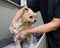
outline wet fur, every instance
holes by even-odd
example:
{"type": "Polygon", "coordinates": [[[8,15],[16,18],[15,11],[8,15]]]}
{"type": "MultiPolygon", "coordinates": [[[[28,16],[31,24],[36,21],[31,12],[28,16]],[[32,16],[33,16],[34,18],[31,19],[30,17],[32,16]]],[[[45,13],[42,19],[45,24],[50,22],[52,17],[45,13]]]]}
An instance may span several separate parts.
{"type": "Polygon", "coordinates": [[[33,39],[33,38],[32,34],[28,34],[26,37],[22,36],[19,35],[19,33],[23,30],[24,30],[28,29],[32,27],[31,24],[32,26],[32,22],[33,24],[35,19],[36,21],[36,13],[35,13],[31,10],[27,10],[30,8],[26,8],[28,9],[25,9],[22,19],[23,20],[19,22],[21,23],[16,23],[20,25],[17,25],[17,28],[13,30],[15,31],[13,32],[17,32],[14,34],[14,39],[16,46],[16,48],[21,48],[21,42],[20,38],[26,38],[29,44],[31,44],[33,39]],[[29,16],[33,16],[33,19],[29,19],[29,16]]]}

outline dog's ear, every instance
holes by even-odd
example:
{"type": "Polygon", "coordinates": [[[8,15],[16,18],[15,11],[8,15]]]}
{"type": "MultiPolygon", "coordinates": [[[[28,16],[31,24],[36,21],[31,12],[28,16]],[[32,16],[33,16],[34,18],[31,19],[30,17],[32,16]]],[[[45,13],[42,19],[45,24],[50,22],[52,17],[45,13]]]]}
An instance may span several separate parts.
{"type": "Polygon", "coordinates": [[[24,12],[27,12],[28,10],[28,8],[26,8],[25,7],[24,12]]]}

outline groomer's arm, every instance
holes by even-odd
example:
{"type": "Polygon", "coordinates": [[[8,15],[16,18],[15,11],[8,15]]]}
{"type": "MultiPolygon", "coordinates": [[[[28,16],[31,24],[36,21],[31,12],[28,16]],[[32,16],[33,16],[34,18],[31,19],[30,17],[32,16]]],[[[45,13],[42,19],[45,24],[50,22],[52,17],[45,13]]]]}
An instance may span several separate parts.
{"type": "Polygon", "coordinates": [[[22,7],[24,8],[19,9],[16,13],[12,21],[13,27],[17,26],[16,25],[16,23],[19,19],[20,18],[21,18],[24,12],[24,9],[27,7],[22,7]]]}
{"type": "Polygon", "coordinates": [[[50,22],[39,26],[31,29],[26,30],[26,32],[33,33],[45,33],[56,30],[56,29],[60,27],[60,18],[52,18],[54,19],[50,22]]]}
{"type": "Polygon", "coordinates": [[[22,16],[24,12],[25,8],[28,8],[26,6],[22,8],[17,11],[13,19],[11,25],[10,23],[9,31],[10,29],[11,33],[14,33],[13,29],[17,28],[16,27],[16,23],[22,16]]]}

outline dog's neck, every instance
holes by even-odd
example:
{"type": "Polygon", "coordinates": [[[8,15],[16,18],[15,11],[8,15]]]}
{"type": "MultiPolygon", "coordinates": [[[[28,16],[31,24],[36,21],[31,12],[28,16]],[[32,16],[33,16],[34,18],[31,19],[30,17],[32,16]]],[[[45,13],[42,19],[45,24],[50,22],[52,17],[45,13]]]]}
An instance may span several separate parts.
{"type": "Polygon", "coordinates": [[[29,29],[31,26],[31,24],[29,23],[25,23],[23,26],[24,29],[29,29]]]}

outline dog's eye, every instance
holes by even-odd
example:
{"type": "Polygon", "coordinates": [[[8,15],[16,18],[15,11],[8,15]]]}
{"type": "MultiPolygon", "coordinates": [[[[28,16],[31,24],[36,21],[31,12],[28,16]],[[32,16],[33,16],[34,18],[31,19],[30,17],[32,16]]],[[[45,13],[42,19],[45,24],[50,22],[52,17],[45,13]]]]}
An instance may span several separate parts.
{"type": "Polygon", "coordinates": [[[31,15],[29,18],[33,18],[31,15]]]}

